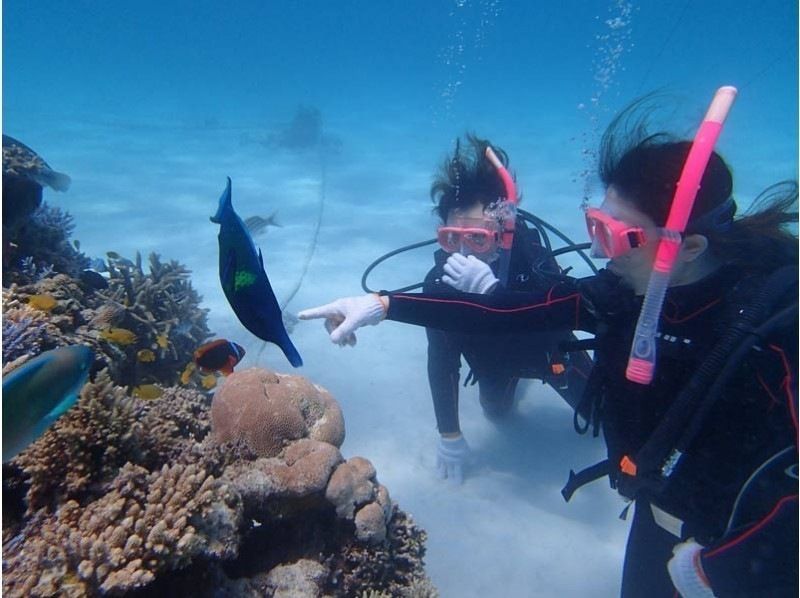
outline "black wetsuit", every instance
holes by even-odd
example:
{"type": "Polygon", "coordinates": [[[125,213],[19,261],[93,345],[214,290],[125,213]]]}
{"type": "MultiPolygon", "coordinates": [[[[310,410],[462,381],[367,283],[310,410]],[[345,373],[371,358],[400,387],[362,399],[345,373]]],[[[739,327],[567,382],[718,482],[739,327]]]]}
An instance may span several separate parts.
{"type": "MultiPolygon", "coordinates": [[[[716,596],[796,596],[798,579],[797,406],[797,342],[796,323],[782,328],[749,350],[707,417],[665,490],[639,493],[624,565],[622,596],[657,598],[676,595],[666,567],[675,544],[692,537],[705,546],[700,560],[716,596]],[[663,525],[665,512],[678,526],[663,525]],[[769,461],[784,450],[783,461],[769,461]],[[657,524],[655,512],[662,514],[657,524]]],[[[619,278],[606,271],[588,279],[563,281],[544,293],[506,293],[487,296],[471,295],[456,302],[445,296],[402,294],[392,295],[387,319],[455,331],[475,333],[536,332],[562,327],[596,334],[595,365],[587,389],[604,432],[610,464],[619,464],[623,455],[635,455],[722,333],[735,326],[742,301],[760,288],[762,278],[741,279],[741,272],[725,268],[694,284],[669,289],[659,325],[658,355],[654,381],[648,386],[627,381],[624,374],[641,300],[623,286],[619,278]]],[[[796,285],[786,301],[796,313],[796,285]]],[[[616,465],[610,474],[613,481],[621,475],[616,465]]]]}
{"type": "MultiPolygon", "coordinates": [[[[564,341],[574,341],[575,337],[568,329],[535,333],[515,333],[499,335],[446,332],[429,326],[426,330],[428,341],[428,377],[432,395],[438,430],[441,434],[460,432],[458,406],[461,359],[463,355],[471,371],[470,381],[479,383],[479,396],[485,415],[491,419],[501,418],[511,410],[517,385],[520,378],[540,379],[552,386],[573,408],[577,408],[592,366],[591,359],[585,351],[564,352],[559,345],[564,341]]],[[[558,272],[558,266],[539,241],[538,232],[528,229],[523,221],[518,220],[506,289],[513,291],[533,291],[539,288],[547,288],[552,281],[549,275],[558,272]]],[[[450,254],[438,249],[434,256],[435,265],[425,278],[424,292],[457,297],[466,295],[442,282],[443,266],[450,254]]],[[[497,276],[498,260],[491,265],[497,276]]]]}

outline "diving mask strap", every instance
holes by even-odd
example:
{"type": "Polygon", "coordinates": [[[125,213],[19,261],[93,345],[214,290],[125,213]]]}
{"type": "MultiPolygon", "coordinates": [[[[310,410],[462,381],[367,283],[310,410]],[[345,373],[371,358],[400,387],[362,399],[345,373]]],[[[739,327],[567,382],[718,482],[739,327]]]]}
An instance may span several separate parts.
{"type": "Polygon", "coordinates": [[[733,222],[735,214],[737,210],[737,206],[733,196],[729,196],[725,201],[688,224],[686,228],[686,233],[690,234],[694,233],[715,232],[725,232],[729,230],[733,222]]]}

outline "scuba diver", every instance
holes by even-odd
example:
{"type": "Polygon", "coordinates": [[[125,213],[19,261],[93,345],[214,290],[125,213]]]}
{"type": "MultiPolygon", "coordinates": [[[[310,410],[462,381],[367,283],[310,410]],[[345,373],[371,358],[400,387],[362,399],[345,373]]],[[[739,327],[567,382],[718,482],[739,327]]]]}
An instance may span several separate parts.
{"type": "MultiPolygon", "coordinates": [[[[439,293],[454,297],[465,293],[490,294],[500,289],[517,292],[548,288],[563,274],[552,253],[544,222],[526,213],[502,213],[498,210],[510,197],[514,205],[519,201],[512,179],[499,175],[507,172],[508,157],[503,150],[473,135],[467,135],[465,152],[458,139],[453,155],[445,160],[434,179],[430,192],[435,205],[434,211],[441,221],[437,237],[440,247],[434,254],[435,265],[428,273],[422,286],[424,293],[439,293]],[[504,216],[515,218],[510,251],[502,252],[504,216]],[[451,256],[459,256],[460,275],[447,262],[451,256]],[[450,285],[458,274],[463,282],[459,290],[450,285]],[[499,172],[488,155],[503,165],[499,172]],[[529,229],[526,218],[534,225],[529,229]],[[498,277],[506,277],[503,284],[498,277]]],[[[464,384],[478,384],[480,401],[485,417],[499,423],[513,413],[518,382],[521,378],[542,380],[550,386],[576,410],[592,365],[591,359],[585,351],[567,351],[577,340],[568,328],[534,334],[513,333],[501,335],[467,334],[427,327],[427,371],[439,435],[436,463],[438,476],[460,484],[470,457],[470,449],[459,425],[459,390],[462,355],[471,369],[464,384]]],[[[367,269],[361,283],[367,292],[366,277],[385,255],[367,269]]]]}
{"type": "MultiPolygon", "coordinates": [[[[607,475],[613,488],[636,505],[625,554],[621,591],[622,597],[798,596],[798,510],[797,329],[798,239],[786,226],[797,222],[797,182],[774,185],[759,196],[745,214],[738,217],[731,170],[705,134],[722,124],[715,98],[694,142],[647,132],[645,105],[638,101],[615,118],[602,137],[598,170],[606,191],[602,205],[584,212],[595,255],[610,260],[598,274],[581,280],[563,277],[546,291],[476,294],[455,301],[445,293],[390,293],[351,297],[300,313],[301,319],[325,318],[333,343],[352,336],[357,328],[387,319],[454,332],[496,334],[569,328],[594,333],[594,366],[584,394],[592,430],[602,429],[609,459],[571,476],[562,493],[567,500],[580,485],[607,475]],[[667,283],[655,291],[652,282],[666,279],[667,283]],[[662,293],[655,311],[651,300],[662,293]]],[[[456,274],[451,282],[458,287],[464,280],[456,274]]],[[[447,260],[458,266],[456,253],[447,260]]]]}

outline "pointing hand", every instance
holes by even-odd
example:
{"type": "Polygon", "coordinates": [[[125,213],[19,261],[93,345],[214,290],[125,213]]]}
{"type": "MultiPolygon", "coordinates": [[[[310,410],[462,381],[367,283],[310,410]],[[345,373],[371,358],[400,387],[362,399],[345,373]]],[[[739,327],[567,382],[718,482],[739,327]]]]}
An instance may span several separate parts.
{"type": "Polygon", "coordinates": [[[376,325],[383,320],[386,314],[387,306],[385,300],[376,294],[372,293],[363,296],[342,298],[325,305],[301,311],[297,316],[303,320],[325,318],[325,329],[329,332],[331,341],[341,346],[349,345],[353,347],[356,343],[355,330],[366,325],[376,325]]]}

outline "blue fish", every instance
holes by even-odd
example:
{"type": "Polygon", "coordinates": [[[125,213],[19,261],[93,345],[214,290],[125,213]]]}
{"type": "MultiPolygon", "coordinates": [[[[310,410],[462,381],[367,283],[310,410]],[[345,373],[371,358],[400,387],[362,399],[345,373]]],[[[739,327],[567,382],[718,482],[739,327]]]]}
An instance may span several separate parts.
{"type": "Polygon", "coordinates": [[[220,198],[217,212],[210,220],[220,225],[219,239],[219,262],[220,280],[224,293],[237,317],[245,328],[262,340],[274,343],[280,347],[291,364],[296,368],[302,365],[302,358],[292,343],[284,326],[281,311],[264,268],[261,250],[257,251],[251,236],[240,217],[234,211],[231,200],[231,180],[228,176],[226,188],[220,198]]]}
{"type": "Polygon", "coordinates": [[[74,404],[81,389],[87,380],[94,357],[90,349],[82,344],[50,350],[41,354],[5,376],[2,385],[2,461],[8,462],[43,434],[48,427],[74,404]]]}

